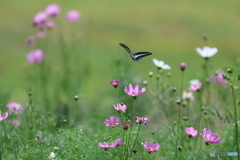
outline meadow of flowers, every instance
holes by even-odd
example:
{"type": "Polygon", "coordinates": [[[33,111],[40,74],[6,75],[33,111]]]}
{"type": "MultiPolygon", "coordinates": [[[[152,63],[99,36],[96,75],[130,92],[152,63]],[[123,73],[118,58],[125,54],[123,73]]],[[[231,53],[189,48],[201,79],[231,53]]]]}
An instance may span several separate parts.
{"type": "MultiPolygon", "coordinates": [[[[143,58],[148,60],[148,65],[155,66],[155,71],[149,71],[146,79],[140,77],[133,77],[135,71],[131,68],[133,63],[140,63],[142,61],[134,62],[128,54],[129,61],[125,61],[118,57],[109,64],[114,73],[103,72],[97,81],[107,74],[112,74],[112,79],[109,79],[102,84],[106,89],[101,92],[91,92],[98,96],[98,101],[84,93],[83,87],[89,86],[89,90],[96,90],[88,83],[91,78],[90,66],[87,59],[78,47],[76,41],[77,26],[83,16],[79,10],[71,10],[66,13],[62,13],[61,8],[58,4],[51,4],[33,16],[32,24],[35,29],[35,33],[26,38],[26,44],[29,48],[26,58],[27,65],[24,66],[26,81],[25,88],[28,101],[22,102],[9,100],[10,95],[1,93],[0,123],[1,136],[0,159],[20,159],[24,160],[47,159],[63,160],[84,159],[88,160],[101,159],[115,159],[119,160],[140,159],[167,159],[240,159],[239,132],[240,98],[239,94],[240,68],[239,62],[230,66],[224,65],[212,72],[211,62],[215,55],[219,52],[217,47],[208,47],[208,35],[203,34],[202,39],[205,46],[194,49],[192,54],[197,54],[202,64],[194,71],[195,75],[189,75],[185,72],[192,69],[185,61],[171,66],[163,61],[156,58],[154,54],[143,58]],[[210,152],[231,152],[238,153],[231,157],[221,156],[210,157],[210,152]],[[64,14],[67,27],[63,27],[58,18],[59,14],[64,14]],[[49,51],[54,51],[58,53],[58,58],[50,58],[49,51]],[[180,77],[177,77],[170,72],[172,68],[178,69],[180,77]],[[177,85],[171,83],[171,79],[177,79],[177,85]],[[84,100],[86,96],[90,97],[89,101],[84,100]],[[98,104],[105,104],[104,108],[98,104]],[[59,46],[58,51],[55,46],[59,46]],[[58,68],[53,67],[58,64],[58,68]]],[[[99,62],[100,65],[108,62],[99,62]]]]}

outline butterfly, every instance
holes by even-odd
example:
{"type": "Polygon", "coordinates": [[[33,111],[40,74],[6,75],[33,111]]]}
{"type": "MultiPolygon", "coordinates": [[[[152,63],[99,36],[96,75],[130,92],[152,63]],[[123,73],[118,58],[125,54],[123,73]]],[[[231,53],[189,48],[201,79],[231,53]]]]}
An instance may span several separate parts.
{"type": "Polygon", "coordinates": [[[126,50],[127,50],[131,57],[134,61],[137,61],[143,58],[143,57],[153,54],[150,52],[142,52],[132,53],[132,51],[125,45],[121,43],[118,44],[121,46],[126,50]]]}

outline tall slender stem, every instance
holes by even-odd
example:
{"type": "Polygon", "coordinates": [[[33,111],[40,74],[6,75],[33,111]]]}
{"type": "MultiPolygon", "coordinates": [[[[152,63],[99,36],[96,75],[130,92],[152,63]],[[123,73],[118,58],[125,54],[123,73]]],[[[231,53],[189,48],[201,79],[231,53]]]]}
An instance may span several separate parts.
{"type": "MultiPolygon", "coordinates": [[[[139,134],[141,124],[139,122],[138,130],[135,140],[133,144],[133,147],[131,148],[134,148],[139,134]]],[[[131,152],[130,156],[130,160],[131,158],[133,152],[131,152]]]]}
{"type": "Polygon", "coordinates": [[[237,116],[236,103],[234,91],[233,85],[231,85],[232,94],[233,100],[234,114],[235,120],[234,118],[235,122],[235,128],[236,140],[237,150],[238,156],[238,160],[240,160],[239,144],[238,133],[238,129],[237,116]]]}

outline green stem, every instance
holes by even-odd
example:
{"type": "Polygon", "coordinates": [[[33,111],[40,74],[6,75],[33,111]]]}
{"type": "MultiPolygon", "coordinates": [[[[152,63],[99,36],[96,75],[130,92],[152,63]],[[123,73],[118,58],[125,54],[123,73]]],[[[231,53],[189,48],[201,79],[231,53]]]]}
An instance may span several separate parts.
{"type": "Polygon", "coordinates": [[[237,150],[238,156],[238,160],[240,160],[240,154],[239,147],[238,132],[237,116],[236,102],[235,97],[233,85],[231,85],[232,95],[233,99],[234,111],[235,120],[234,118],[235,122],[235,128],[236,140],[237,150]]]}
{"type": "MultiPolygon", "coordinates": [[[[182,101],[182,97],[183,83],[183,78],[184,76],[183,75],[184,71],[182,71],[181,78],[180,94],[180,102],[179,106],[180,108],[179,107],[178,121],[178,133],[180,136],[179,135],[177,140],[176,143],[178,143],[178,142],[180,138],[179,137],[182,137],[182,133],[183,134],[180,130],[180,123],[182,115],[182,106],[183,108],[182,103],[183,105],[182,101]]],[[[175,145],[177,146],[177,144],[175,145]]],[[[180,143],[181,145],[181,142],[180,143]]]]}
{"type": "MultiPolygon", "coordinates": [[[[133,145],[132,149],[134,149],[136,143],[139,133],[141,124],[139,123],[138,131],[134,142],[133,145]]],[[[130,160],[131,158],[133,152],[131,152],[130,156],[130,160]]]]}

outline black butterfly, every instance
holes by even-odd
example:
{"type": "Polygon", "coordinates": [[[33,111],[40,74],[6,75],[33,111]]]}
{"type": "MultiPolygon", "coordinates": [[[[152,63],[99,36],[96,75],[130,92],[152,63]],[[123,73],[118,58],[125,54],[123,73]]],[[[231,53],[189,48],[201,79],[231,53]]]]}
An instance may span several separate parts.
{"type": "Polygon", "coordinates": [[[143,58],[143,57],[153,54],[150,52],[142,52],[132,53],[130,49],[125,45],[121,43],[118,44],[123,47],[123,48],[127,50],[131,57],[134,61],[137,61],[143,58]]]}

